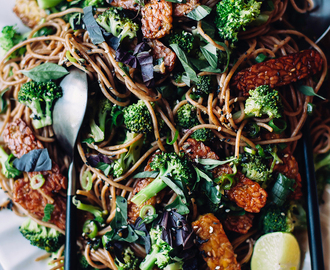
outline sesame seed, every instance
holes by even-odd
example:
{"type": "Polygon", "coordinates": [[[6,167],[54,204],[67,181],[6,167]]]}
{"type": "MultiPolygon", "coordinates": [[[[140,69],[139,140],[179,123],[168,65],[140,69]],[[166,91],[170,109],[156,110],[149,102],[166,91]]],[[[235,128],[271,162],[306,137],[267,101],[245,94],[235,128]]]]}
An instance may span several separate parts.
{"type": "Polygon", "coordinates": [[[210,234],[213,233],[213,227],[211,225],[209,228],[209,232],[210,234]]]}

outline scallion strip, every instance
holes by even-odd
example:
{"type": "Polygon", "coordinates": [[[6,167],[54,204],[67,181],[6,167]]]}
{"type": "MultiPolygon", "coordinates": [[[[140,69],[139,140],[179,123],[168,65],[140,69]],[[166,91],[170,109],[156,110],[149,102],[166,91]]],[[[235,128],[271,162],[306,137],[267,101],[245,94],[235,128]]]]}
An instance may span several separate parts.
{"type": "Polygon", "coordinates": [[[286,121],[285,121],[281,119],[277,119],[275,120],[273,119],[268,122],[268,125],[273,128],[273,132],[277,134],[279,134],[283,132],[287,127],[287,125],[286,121]],[[276,124],[275,122],[276,120],[276,124]]]}
{"type": "Polygon", "coordinates": [[[38,174],[34,176],[33,176],[30,181],[31,188],[35,190],[40,188],[44,185],[45,181],[45,179],[43,175],[42,174],[38,174]]]}
{"type": "Polygon", "coordinates": [[[66,53],[66,57],[70,62],[77,63],[77,60],[73,57],[72,56],[69,50],[67,50],[66,53]]]}
{"type": "Polygon", "coordinates": [[[93,182],[92,179],[92,175],[90,171],[85,171],[82,176],[82,179],[81,184],[83,189],[87,191],[91,190],[93,182]]]}
{"type": "Polygon", "coordinates": [[[179,132],[180,131],[176,130],[175,135],[172,141],[170,143],[169,140],[169,133],[166,139],[166,143],[169,145],[173,145],[178,138],[179,134],[179,132]]]}

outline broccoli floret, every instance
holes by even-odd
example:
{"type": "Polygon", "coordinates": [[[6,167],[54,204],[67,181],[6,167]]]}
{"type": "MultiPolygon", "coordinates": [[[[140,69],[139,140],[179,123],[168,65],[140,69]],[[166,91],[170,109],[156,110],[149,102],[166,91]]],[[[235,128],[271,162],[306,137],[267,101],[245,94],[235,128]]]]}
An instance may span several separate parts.
{"type": "Polygon", "coordinates": [[[193,127],[200,124],[199,123],[197,116],[197,108],[194,106],[188,103],[186,103],[178,109],[177,114],[176,121],[177,125],[181,127],[181,128],[188,129],[193,127]]]}
{"type": "Polygon", "coordinates": [[[302,206],[297,204],[293,204],[288,207],[281,207],[274,205],[272,205],[266,209],[266,211],[261,220],[262,228],[264,233],[277,232],[291,232],[295,229],[301,229],[306,228],[306,213],[302,206]]]}
{"type": "Polygon", "coordinates": [[[211,93],[214,89],[214,85],[212,82],[212,76],[208,75],[204,76],[197,76],[198,80],[196,83],[196,92],[202,95],[207,95],[211,93]]]}
{"type": "Polygon", "coordinates": [[[52,125],[52,109],[54,101],[62,96],[62,89],[53,82],[37,82],[31,81],[22,85],[20,90],[18,94],[18,101],[31,109],[32,113],[30,116],[32,118],[32,122],[33,126],[37,129],[50,125],[52,125]]]}
{"type": "Polygon", "coordinates": [[[89,264],[86,258],[83,254],[80,254],[78,258],[78,269],[81,270],[83,269],[88,270],[98,270],[90,265],[89,264]]]}
{"type": "Polygon", "coordinates": [[[65,237],[59,232],[52,228],[48,228],[44,226],[38,224],[34,221],[28,218],[20,227],[20,231],[25,238],[30,241],[30,245],[36,246],[50,253],[57,251],[63,244],[65,237]]]}
{"type": "Polygon", "coordinates": [[[175,32],[169,35],[167,38],[169,44],[177,44],[185,53],[189,54],[193,48],[194,46],[194,39],[195,39],[192,33],[183,30],[180,32],[175,32]]]}
{"type": "Polygon", "coordinates": [[[246,100],[245,105],[245,112],[247,115],[251,115],[256,117],[260,117],[266,114],[271,118],[281,118],[283,111],[283,106],[278,91],[274,89],[267,85],[263,85],[249,91],[250,97],[246,100]]]}
{"type": "Polygon", "coordinates": [[[165,177],[175,181],[179,181],[185,184],[189,184],[192,179],[193,179],[193,175],[187,159],[178,155],[175,153],[163,153],[155,155],[153,160],[150,164],[151,169],[155,171],[159,171],[158,176],[146,187],[139,192],[133,197],[131,201],[139,206],[162,190],[167,186],[162,179],[165,177]]]}
{"type": "Polygon", "coordinates": [[[110,7],[96,18],[96,20],[101,27],[102,27],[108,32],[121,39],[122,40],[126,37],[132,39],[137,36],[136,35],[139,28],[138,24],[137,24],[130,19],[126,17],[125,13],[124,13],[122,8],[110,7]]]}
{"type": "MultiPolygon", "coordinates": [[[[127,153],[125,153],[121,154],[119,159],[114,162],[113,169],[113,173],[114,177],[119,177],[128,170],[131,166],[137,162],[140,157],[140,155],[143,143],[143,137],[141,137],[141,138],[128,147],[130,148],[129,149],[127,153]]],[[[127,132],[125,141],[123,143],[129,142],[130,141],[135,138],[138,134],[129,132],[127,132]]]]}
{"type": "Polygon", "coordinates": [[[107,117],[112,114],[111,113],[113,104],[106,98],[102,98],[98,103],[99,104],[92,103],[92,111],[89,125],[90,125],[91,132],[91,136],[94,140],[94,142],[100,142],[104,140],[105,136],[105,130],[107,117]]]}
{"type": "Polygon", "coordinates": [[[263,158],[257,155],[245,153],[240,156],[240,162],[242,173],[246,175],[249,179],[259,182],[267,182],[271,179],[272,175],[272,172],[268,166],[266,160],[263,158]]]}
{"type": "Polygon", "coordinates": [[[121,259],[123,260],[118,259],[118,257],[115,258],[115,262],[118,268],[118,270],[134,270],[138,269],[139,263],[140,262],[138,258],[136,257],[134,253],[131,249],[130,247],[127,247],[122,250],[121,259]]]}
{"type": "Polygon", "coordinates": [[[148,270],[152,269],[156,264],[159,268],[163,269],[164,267],[172,262],[172,260],[169,253],[174,249],[168,244],[168,243],[161,239],[162,232],[162,228],[158,226],[155,228],[151,228],[150,232],[151,246],[151,250],[149,254],[147,254],[147,255],[140,265],[140,269],[143,270],[148,270]]]}
{"type": "Polygon", "coordinates": [[[106,6],[107,4],[108,3],[104,0],[85,0],[83,6],[85,7],[89,6],[93,6],[97,8],[106,6]]]}
{"type": "Polygon", "coordinates": [[[21,171],[17,170],[13,165],[12,158],[14,157],[13,154],[8,155],[3,148],[3,147],[0,146],[0,161],[2,169],[1,171],[4,176],[9,179],[9,178],[13,178],[17,177],[21,175],[21,171]]]}
{"type": "Polygon", "coordinates": [[[197,141],[201,141],[203,142],[208,141],[214,138],[214,135],[210,129],[205,128],[201,128],[193,132],[190,136],[192,138],[196,140],[197,141]]]}
{"type": "Polygon", "coordinates": [[[223,0],[218,3],[216,7],[216,11],[215,24],[219,31],[219,35],[224,39],[234,42],[238,41],[238,35],[239,31],[244,30],[245,32],[245,27],[257,18],[260,13],[261,2],[258,2],[254,0],[223,0]]]}
{"type": "MultiPolygon", "coordinates": [[[[1,51],[0,56],[4,56],[10,49],[25,39],[25,37],[18,33],[16,27],[14,26],[5,26],[2,30],[2,34],[0,38],[0,45],[1,51]]],[[[21,48],[12,53],[9,57],[9,59],[18,57],[22,55],[26,52],[26,50],[25,46],[21,48]]]]}
{"type": "MultiPolygon", "coordinates": [[[[138,102],[127,107],[123,109],[123,113],[124,123],[129,131],[133,133],[137,133],[150,134],[153,130],[152,118],[148,109],[144,102],[140,99],[138,102]]],[[[164,126],[164,121],[159,117],[157,117],[159,130],[160,129],[164,126]]],[[[150,104],[154,107],[154,103],[150,104]]],[[[158,116],[157,112],[155,116],[158,116]]]]}
{"type": "MultiPolygon", "coordinates": [[[[191,104],[187,103],[182,106],[178,109],[176,118],[176,122],[178,126],[184,129],[189,129],[197,125],[201,125],[197,117],[197,108],[191,104]]],[[[204,128],[196,130],[192,133],[191,137],[198,141],[206,141],[211,139],[215,137],[211,130],[204,128]]]]}
{"type": "Polygon", "coordinates": [[[74,196],[72,199],[73,204],[80,210],[89,212],[94,215],[95,219],[97,222],[102,223],[104,222],[104,216],[108,214],[108,212],[104,210],[103,211],[100,207],[91,205],[89,204],[85,204],[83,203],[74,196]]]}

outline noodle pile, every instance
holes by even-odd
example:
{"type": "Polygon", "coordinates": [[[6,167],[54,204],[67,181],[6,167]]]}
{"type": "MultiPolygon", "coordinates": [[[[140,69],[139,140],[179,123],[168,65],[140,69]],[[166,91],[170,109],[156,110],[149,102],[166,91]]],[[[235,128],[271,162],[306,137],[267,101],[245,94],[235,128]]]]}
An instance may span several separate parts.
{"type": "MultiPolygon", "coordinates": [[[[287,8],[288,0],[274,0],[275,9],[271,12],[266,23],[241,33],[239,39],[247,45],[246,50],[237,52],[239,56],[237,62],[221,74],[202,72],[197,75],[215,75],[218,83],[218,92],[209,94],[207,98],[192,99],[193,86],[185,93],[186,100],[179,102],[173,109],[160,94],[149,88],[141,81],[133,80],[136,69],[129,68],[129,77],[115,59],[115,51],[104,42],[98,46],[91,42],[88,32],[84,30],[73,31],[70,26],[60,17],[75,12],[83,13],[83,9],[75,8],[49,15],[44,22],[33,29],[26,40],[10,50],[0,63],[0,91],[11,89],[5,94],[8,104],[7,111],[2,117],[4,123],[0,131],[1,135],[7,123],[21,117],[30,127],[36,136],[49,150],[50,155],[64,172],[68,167],[69,159],[61,154],[55,141],[55,136],[51,126],[36,130],[32,127],[29,109],[17,101],[20,86],[30,80],[21,71],[31,69],[45,62],[49,62],[68,67],[74,66],[86,73],[90,81],[97,81],[103,94],[114,104],[125,107],[131,103],[131,97],[135,96],[144,101],[152,117],[154,132],[154,141],[151,148],[125,173],[116,179],[87,164],[86,150],[79,138],[77,148],[83,164],[80,169],[80,178],[81,182],[85,172],[91,172],[94,187],[89,191],[79,189],[76,194],[86,196],[90,202],[109,212],[106,225],[113,219],[116,211],[116,196],[131,198],[136,179],[132,178],[137,169],[158,149],[165,151],[164,142],[165,138],[160,136],[156,114],[160,116],[171,131],[172,140],[175,138],[176,130],[174,119],[179,108],[188,102],[195,106],[200,123],[173,143],[174,152],[179,153],[180,148],[194,130],[205,128],[211,129],[221,143],[226,155],[238,157],[244,146],[254,147],[258,145],[286,143],[292,152],[296,149],[297,142],[302,136],[301,129],[307,117],[307,106],[312,100],[312,96],[306,96],[297,90],[293,84],[283,87],[280,93],[284,107],[284,117],[289,126],[286,136],[271,136],[266,139],[257,138],[249,139],[244,134],[244,126],[248,123],[244,118],[244,105],[246,98],[230,89],[230,82],[236,70],[252,65],[256,56],[262,53],[271,58],[278,57],[301,51],[296,41],[298,37],[303,39],[322,55],[324,64],[317,83],[310,79],[305,80],[304,84],[312,87],[317,94],[325,78],[327,70],[327,63],[324,53],[312,40],[295,30],[275,30],[272,25],[276,20],[288,24],[283,17],[287,8]],[[50,36],[32,37],[36,32],[45,27],[56,28],[56,33],[50,36]],[[27,50],[26,54],[20,58],[5,60],[12,52],[24,46],[27,50]],[[76,61],[69,61],[66,56],[68,51],[76,61]],[[237,119],[233,119],[233,113],[242,112],[237,119]],[[153,107],[150,102],[158,101],[157,105],[153,107]]],[[[119,158],[120,154],[127,152],[127,148],[142,137],[142,133],[123,145],[113,145],[112,140],[115,134],[115,128],[107,138],[99,144],[87,144],[90,153],[101,153],[114,160],[119,158]]],[[[92,250],[81,238],[78,243],[90,266],[100,269],[108,268],[116,269],[113,256],[105,249],[92,250]]],[[[320,115],[311,123],[314,127],[312,133],[315,153],[324,153],[330,150],[330,133],[329,120],[322,120],[324,116],[320,115]]],[[[234,240],[233,245],[242,256],[241,263],[247,262],[251,258],[253,244],[252,237],[254,231],[234,240]],[[240,244],[251,238],[248,244],[239,250],[240,244]]],[[[13,179],[6,179],[1,175],[0,185],[6,191],[9,198],[13,197],[13,179]]],[[[225,50],[208,36],[203,30],[199,21],[196,26],[200,35],[220,50],[225,50]]],[[[304,8],[299,8],[293,0],[290,1],[295,10],[302,13],[312,9],[314,3],[310,0],[305,1],[304,8]]],[[[254,118],[258,125],[272,133],[273,129],[267,124],[271,118],[254,118]]],[[[63,265],[63,247],[58,252],[55,269],[60,269],[63,265]]],[[[131,247],[139,256],[145,256],[145,249],[134,243],[131,247]]],[[[202,4],[214,7],[218,0],[204,0],[202,4]]],[[[13,209],[18,214],[28,214],[16,204],[13,209]]],[[[108,225],[98,233],[102,235],[110,230],[108,225]]],[[[31,217],[37,222],[48,227],[53,226],[31,217]]],[[[172,80],[173,85],[183,87],[184,83],[179,84],[172,80]]],[[[171,203],[175,199],[174,195],[164,205],[171,203]]],[[[154,83],[160,85],[167,76],[154,83]]],[[[184,26],[186,31],[192,31],[192,28],[184,26]]],[[[198,214],[195,208],[194,217],[198,214]]]]}

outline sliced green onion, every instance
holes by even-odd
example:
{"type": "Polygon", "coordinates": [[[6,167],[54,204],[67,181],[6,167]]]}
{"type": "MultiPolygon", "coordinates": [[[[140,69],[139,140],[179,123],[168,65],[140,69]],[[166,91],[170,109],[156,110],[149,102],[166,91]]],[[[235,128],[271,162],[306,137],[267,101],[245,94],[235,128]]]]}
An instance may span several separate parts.
{"type": "Polygon", "coordinates": [[[219,178],[215,179],[216,183],[219,183],[220,185],[220,190],[230,190],[235,181],[234,176],[234,174],[224,174],[219,178]]]}
{"type": "Polygon", "coordinates": [[[259,156],[264,157],[265,157],[265,153],[263,147],[262,149],[261,145],[257,144],[259,145],[256,145],[256,148],[258,151],[259,156]]]}
{"type": "Polygon", "coordinates": [[[312,115],[315,108],[315,104],[311,103],[308,103],[307,106],[307,111],[308,115],[312,115]]]}
{"type": "Polygon", "coordinates": [[[144,220],[145,219],[150,216],[152,216],[156,214],[156,209],[151,205],[145,205],[141,208],[139,216],[144,220]]]}
{"type": "Polygon", "coordinates": [[[255,59],[255,61],[258,63],[262,63],[260,62],[266,61],[264,60],[268,57],[267,56],[261,53],[260,54],[259,53],[255,59]]]}
{"type": "Polygon", "coordinates": [[[93,220],[88,220],[84,223],[83,228],[83,233],[89,237],[91,239],[92,239],[96,237],[98,232],[98,228],[97,223],[93,220]]]}
{"type": "Polygon", "coordinates": [[[73,57],[72,56],[69,50],[67,50],[66,53],[66,57],[70,62],[77,63],[77,60],[73,57]]]}
{"type": "Polygon", "coordinates": [[[45,182],[45,179],[43,175],[41,174],[36,174],[38,175],[33,176],[30,181],[31,187],[31,188],[35,190],[41,188],[45,182]]]}
{"type": "Polygon", "coordinates": [[[256,124],[258,123],[253,122],[249,122],[247,125],[247,127],[249,134],[251,138],[255,138],[258,134],[260,131],[260,127],[256,124]]]}
{"type": "Polygon", "coordinates": [[[172,141],[170,143],[169,141],[169,137],[170,137],[168,132],[168,135],[166,139],[166,143],[169,145],[173,145],[178,138],[179,134],[179,132],[180,131],[176,130],[175,135],[172,141]]]}
{"type": "Polygon", "coordinates": [[[268,122],[268,125],[273,128],[273,132],[277,134],[279,134],[283,132],[287,127],[287,125],[286,121],[285,121],[281,119],[273,119],[268,122]]]}
{"type": "Polygon", "coordinates": [[[256,150],[253,149],[248,147],[244,147],[244,151],[250,154],[255,155],[256,154],[256,150]]]}
{"type": "Polygon", "coordinates": [[[91,190],[93,182],[92,179],[92,175],[90,171],[85,171],[82,176],[81,183],[81,185],[83,189],[88,191],[91,190]]]}

